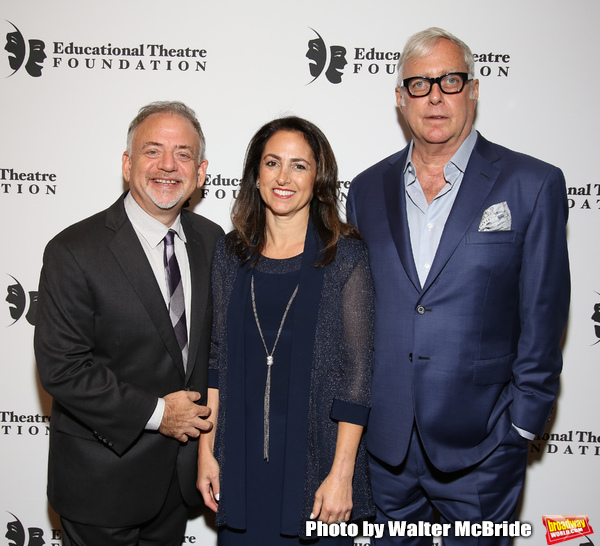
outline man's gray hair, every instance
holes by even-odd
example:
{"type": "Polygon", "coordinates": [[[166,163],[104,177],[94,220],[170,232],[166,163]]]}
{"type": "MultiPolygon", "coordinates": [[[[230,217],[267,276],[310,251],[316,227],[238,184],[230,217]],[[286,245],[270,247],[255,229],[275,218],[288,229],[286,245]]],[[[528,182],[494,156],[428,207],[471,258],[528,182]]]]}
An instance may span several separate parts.
{"type": "Polygon", "coordinates": [[[204,136],[199,122],[194,111],[183,103],[178,101],[157,101],[144,106],[140,109],[138,114],[130,124],[127,135],[127,151],[131,156],[133,136],[138,127],[145,119],[154,114],[164,114],[164,113],[176,115],[183,117],[191,123],[198,135],[200,144],[198,156],[198,163],[204,159],[206,145],[204,136]]]}
{"type": "Polygon", "coordinates": [[[398,77],[397,78],[397,87],[402,87],[404,65],[410,61],[421,59],[429,55],[439,40],[446,39],[457,45],[461,50],[463,54],[468,73],[474,77],[474,57],[468,45],[458,38],[450,33],[438,27],[430,27],[411,36],[408,40],[404,48],[397,66],[398,77]]]}

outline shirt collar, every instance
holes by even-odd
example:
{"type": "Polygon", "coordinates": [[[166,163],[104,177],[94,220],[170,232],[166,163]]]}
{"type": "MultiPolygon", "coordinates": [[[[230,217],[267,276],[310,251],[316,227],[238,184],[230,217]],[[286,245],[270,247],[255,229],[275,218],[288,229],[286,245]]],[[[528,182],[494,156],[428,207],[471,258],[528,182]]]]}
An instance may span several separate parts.
{"type": "MultiPolygon", "coordinates": [[[[469,160],[477,140],[477,132],[473,126],[469,134],[444,168],[444,174],[447,181],[451,184],[455,181],[458,174],[457,170],[464,174],[469,160]]],[[[405,186],[409,186],[416,181],[416,171],[412,162],[412,154],[414,143],[411,139],[404,169],[404,174],[405,186]]]]}
{"type": "Polygon", "coordinates": [[[144,211],[129,192],[125,197],[124,204],[126,213],[133,226],[136,230],[148,243],[153,248],[160,244],[169,230],[173,230],[183,242],[186,242],[185,233],[181,225],[181,218],[180,213],[177,217],[172,226],[168,227],[144,211]]]}
{"type": "Polygon", "coordinates": [[[409,146],[407,157],[403,170],[405,183],[407,187],[415,183],[416,179],[416,172],[413,164],[412,163],[412,154],[414,143],[411,139],[409,146]]]}
{"type": "Polygon", "coordinates": [[[451,159],[449,163],[451,163],[463,173],[465,172],[469,160],[477,139],[477,132],[473,127],[469,134],[451,159]]]}

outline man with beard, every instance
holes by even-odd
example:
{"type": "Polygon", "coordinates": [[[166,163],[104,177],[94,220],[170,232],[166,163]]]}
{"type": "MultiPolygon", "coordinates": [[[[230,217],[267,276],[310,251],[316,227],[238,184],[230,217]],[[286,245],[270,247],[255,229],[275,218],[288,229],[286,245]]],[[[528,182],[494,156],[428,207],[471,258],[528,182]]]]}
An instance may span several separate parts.
{"type": "Polygon", "coordinates": [[[194,192],[204,184],[207,165],[204,138],[194,112],[180,102],[159,102],[145,106],[131,124],[121,169],[130,189],[111,207],[64,230],[47,245],[41,276],[34,347],[42,386],[54,397],[51,424],[48,489],[50,504],[61,516],[64,545],[180,545],[184,535],[188,507],[202,501],[196,487],[197,437],[211,426],[205,419],[210,411],[196,402],[205,400],[212,308],[209,280],[214,245],[223,230],[209,220],[181,209],[194,192]]]}

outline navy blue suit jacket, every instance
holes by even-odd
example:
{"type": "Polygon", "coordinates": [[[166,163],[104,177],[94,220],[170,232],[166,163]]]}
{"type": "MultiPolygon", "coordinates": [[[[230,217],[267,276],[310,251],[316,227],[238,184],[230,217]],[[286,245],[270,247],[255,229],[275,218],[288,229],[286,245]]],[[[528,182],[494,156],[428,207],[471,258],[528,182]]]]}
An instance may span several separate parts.
{"type": "Polygon", "coordinates": [[[563,173],[554,166],[494,144],[479,135],[424,287],[420,286],[412,254],[406,208],[403,171],[409,147],[364,171],[352,183],[347,201],[348,217],[359,229],[368,246],[375,287],[375,353],[371,411],[367,434],[367,447],[373,455],[392,465],[401,464],[406,454],[412,428],[415,422],[426,451],[436,468],[448,472],[466,468],[482,460],[503,440],[512,424],[539,435],[544,431],[558,390],[562,361],[560,344],[568,313],[570,284],[566,237],[568,209],[563,173]],[[513,217],[510,231],[479,232],[478,228],[484,212],[489,206],[506,201],[513,217]]]}

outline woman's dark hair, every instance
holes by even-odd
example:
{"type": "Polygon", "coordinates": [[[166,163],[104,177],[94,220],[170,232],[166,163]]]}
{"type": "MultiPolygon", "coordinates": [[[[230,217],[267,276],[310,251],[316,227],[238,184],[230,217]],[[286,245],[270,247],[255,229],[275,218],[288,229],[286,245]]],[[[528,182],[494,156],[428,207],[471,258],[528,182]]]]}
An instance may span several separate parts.
{"type": "Polygon", "coordinates": [[[317,265],[321,267],[328,264],[335,258],[338,240],[342,236],[353,238],[361,238],[354,226],[341,221],[338,209],[338,174],[337,165],[333,151],[327,139],[320,129],[307,120],[293,116],[276,119],[266,124],[254,135],[247,148],[239,194],[232,208],[232,221],[235,231],[229,242],[230,249],[244,262],[251,260],[256,262],[266,246],[266,207],[256,186],[259,175],[259,169],[267,141],[278,132],[287,131],[301,134],[309,145],[316,161],[316,176],[313,189],[313,197],[310,203],[310,217],[324,245],[321,259],[317,265]]]}

